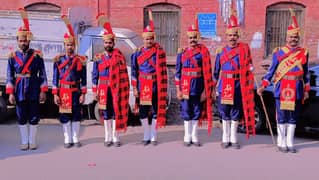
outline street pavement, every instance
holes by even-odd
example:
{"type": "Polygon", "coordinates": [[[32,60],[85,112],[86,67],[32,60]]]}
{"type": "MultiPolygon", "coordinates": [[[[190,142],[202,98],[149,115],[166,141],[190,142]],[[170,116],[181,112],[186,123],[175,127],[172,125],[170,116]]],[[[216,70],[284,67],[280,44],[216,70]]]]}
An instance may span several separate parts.
{"type": "Polygon", "coordinates": [[[177,124],[168,126],[159,130],[158,136],[159,144],[155,146],[151,145],[145,147],[141,144],[142,130],[141,126],[129,127],[127,132],[120,135],[123,146],[106,148],[103,144],[104,138],[104,129],[93,120],[87,120],[82,123],[80,137],[83,146],[79,148],[64,149],[62,127],[56,120],[43,121],[39,125],[38,139],[39,149],[34,151],[19,151],[19,132],[16,124],[0,124],[0,180],[19,180],[23,179],[44,180],[65,180],[69,179],[76,180],[124,180],[128,179],[137,180],[226,180],[254,180],[287,179],[291,180],[308,179],[318,179],[319,140],[296,138],[296,148],[300,151],[296,154],[276,152],[269,135],[258,135],[247,140],[244,134],[238,134],[242,146],[240,150],[231,149],[223,150],[220,146],[221,132],[220,125],[216,124],[210,136],[205,128],[200,128],[199,135],[203,147],[186,147],[182,146],[183,132],[183,126],[177,124]]]}

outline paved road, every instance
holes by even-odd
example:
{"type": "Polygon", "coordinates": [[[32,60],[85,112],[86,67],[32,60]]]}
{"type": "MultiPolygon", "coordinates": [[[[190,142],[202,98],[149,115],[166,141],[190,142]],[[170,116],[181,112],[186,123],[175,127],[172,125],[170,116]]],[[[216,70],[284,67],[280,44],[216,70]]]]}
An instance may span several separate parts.
{"type": "Polygon", "coordinates": [[[43,121],[40,126],[38,139],[39,149],[35,151],[29,151],[23,152],[18,149],[18,130],[16,124],[0,125],[0,176],[2,180],[8,179],[13,180],[27,179],[42,180],[72,179],[81,180],[115,180],[119,179],[148,180],[204,180],[208,179],[227,180],[249,180],[287,179],[291,180],[298,179],[318,179],[319,142],[315,140],[298,138],[295,145],[300,151],[296,154],[285,154],[276,152],[271,143],[271,138],[267,135],[259,135],[248,140],[245,139],[244,134],[240,134],[240,140],[243,147],[239,150],[229,149],[224,151],[220,147],[221,132],[218,127],[214,127],[212,135],[208,137],[206,129],[201,129],[199,133],[200,139],[205,144],[201,147],[182,147],[183,125],[171,125],[159,131],[159,145],[145,147],[139,142],[142,136],[141,127],[129,127],[128,132],[120,137],[124,145],[119,148],[113,147],[109,148],[103,147],[103,128],[92,121],[85,121],[82,125],[80,138],[84,146],[80,148],[63,149],[63,138],[61,126],[53,121],[43,121]]]}

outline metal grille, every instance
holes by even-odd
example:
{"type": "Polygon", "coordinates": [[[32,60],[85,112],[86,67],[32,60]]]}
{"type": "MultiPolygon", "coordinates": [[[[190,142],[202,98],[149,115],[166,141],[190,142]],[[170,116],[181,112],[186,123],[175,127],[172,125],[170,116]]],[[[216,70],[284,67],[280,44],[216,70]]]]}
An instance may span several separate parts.
{"type": "MultiPolygon", "coordinates": [[[[265,55],[266,57],[272,53],[273,49],[277,47],[282,46],[286,43],[286,34],[288,26],[292,23],[292,20],[289,9],[267,9],[266,18],[266,34],[265,43],[266,41],[265,55]]],[[[303,10],[301,9],[294,10],[298,21],[301,28],[302,30],[303,22],[302,24],[303,14],[303,10]]]]}
{"type": "MultiPolygon", "coordinates": [[[[153,11],[154,27],[155,25],[156,41],[162,46],[166,52],[167,56],[172,56],[176,55],[178,47],[179,41],[180,32],[179,27],[180,27],[179,22],[179,12],[177,11],[153,11]]],[[[145,20],[145,25],[148,24],[148,17],[147,14],[145,20]]]]}

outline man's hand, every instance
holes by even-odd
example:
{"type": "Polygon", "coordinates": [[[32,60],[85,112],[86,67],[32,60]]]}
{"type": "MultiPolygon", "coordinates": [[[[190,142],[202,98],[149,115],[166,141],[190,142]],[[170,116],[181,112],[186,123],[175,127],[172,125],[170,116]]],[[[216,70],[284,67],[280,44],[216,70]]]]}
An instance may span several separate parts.
{"type": "Polygon", "coordinates": [[[16,105],[16,100],[14,94],[10,94],[9,97],[9,102],[14,105],[15,103],[16,105]]]}
{"type": "Polygon", "coordinates": [[[59,106],[61,104],[60,97],[58,95],[54,95],[54,103],[59,106]]]}
{"type": "Polygon", "coordinates": [[[214,89],[213,87],[211,96],[213,101],[217,100],[216,99],[216,95],[215,88],[214,89]]]}
{"type": "Polygon", "coordinates": [[[309,98],[309,92],[305,91],[307,92],[304,92],[304,100],[310,99],[309,98]]]}
{"type": "Polygon", "coordinates": [[[178,100],[182,100],[182,93],[178,88],[177,90],[177,98],[178,100]]]}
{"type": "Polygon", "coordinates": [[[85,94],[81,94],[81,96],[79,98],[79,103],[82,104],[84,103],[85,99],[85,94]]]}
{"type": "Polygon", "coordinates": [[[133,94],[136,98],[140,96],[139,95],[137,88],[133,88],[133,94]]]}
{"type": "Polygon", "coordinates": [[[44,92],[40,92],[39,99],[39,100],[41,104],[45,103],[46,99],[46,93],[44,92]]]}
{"type": "Polygon", "coordinates": [[[94,91],[93,96],[94,100],[99,101],[99,97],[97,93],[95,92],[94,91]]]}
{"type": "Polygon", "coordinates": [[[257,94],[260,96],[262,96],[262,94],[265,88],[266,87],[262,86],[261,87],[257,89],[257,94]]]}
{"type": "Polygon", "coordinates": [[[207,99],[205,91],[203,91],[200,98],[200,102],[203,102],[207,99]]]}

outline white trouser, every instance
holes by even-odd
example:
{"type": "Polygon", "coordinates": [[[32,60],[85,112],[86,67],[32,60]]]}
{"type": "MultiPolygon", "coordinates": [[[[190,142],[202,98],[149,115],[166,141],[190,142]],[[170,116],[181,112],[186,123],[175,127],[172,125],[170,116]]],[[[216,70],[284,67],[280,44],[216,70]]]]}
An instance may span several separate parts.
{"type": "Polygon", "coordinates": [[[80,122],[78,121],[74,122],[72,122],[72,137],[73,143],[78,143],[79,141],[80,124],[80,122]]]}
{"type": "Polygon", "coordinates": [[[287,135],[286,140],[287,138],[287,144],[288,148],[290,148],[294,147],[294,136],[296,125],[294,124],[288,124],[287,127],[287,135]]]}
{"type": "Polygon", "coordinates": [[[277,146],[280,147],[286,148],[287,147],[286,140],[286,128],[287,130],[286,124],[278,124],[277,129],[277,146]]]}
{"type": "Polygon", "coordinates": [[[142,126],[144,131],[144,136],[143,140],[145,141],[149,141],[150,139],[150,130],[148,120],[147,118],[143,118],[145,119],[141,119],[142,126]]]}
{"type": "Polygon", "coordinates": [[[231,143],[235,143],[239,142],[237,140],[237,135],[238,121],[231,121],[230,132],[230,141],[231,143]]]}
{"type": "Polygon", "coordinates": [[[111,142],[112,140],[112,120],[104,120],[104,126],[105,138],[105,142],[111,142]]]}
{"type": "Polygon", "coordinates": [[[34,144],[35,146],[36,142],[36,137],[38,126],[39,125],[30,125],[29,140],[29,144],[34,144]]]}
{"type": "Polygon", "coordinates": [[[222,129],[223,127],[222,131],[223,129],[222,142],[225,143],[229,143],[230,141],[230,123],[231,123],[230,121],[222,120],[222,129]]]}
{"type": "Polygon", "coordinates": [[[26,125],[19,125],[19,129],[21,138],[21,144],[23,145],[27,145],[28,143],[28,126],[26,125]]]}
{"type": "Polygon", "coordinates": [[[192,132],[191,137],[192,135],[191,139],[192,137],[192,142],[196,143],[199,142],[198,137],[198,120],[192,120],[191,123],[192,132]]]}
{"type": "Polygon", "coordinates": [[[191,121],[184,121],[184,142],[189,143],[191,142],[191,131],[192,133],[191,125],[191,121]]]}
{"type": "Polygon", "coordinates": [[[152,119],[152,122],[150,130],[151,141],[157,141],[157,131],[156,127],[157,123],[157,119],[152,119]]]}
{"type": "Polygon", "coordinates": [[[116,130],[116,120],[113,119],[112,122],[112,139],[114,143],[119,142],[119,138],[118,134],[116,130]]]}
{"type": "Polygon", "coordinates": [[[72,142],[71,137],[71,123],[69,120],[69,122],[62,124],[63,131],[64,137],[64,143],[70,143],[72,142]]]}

